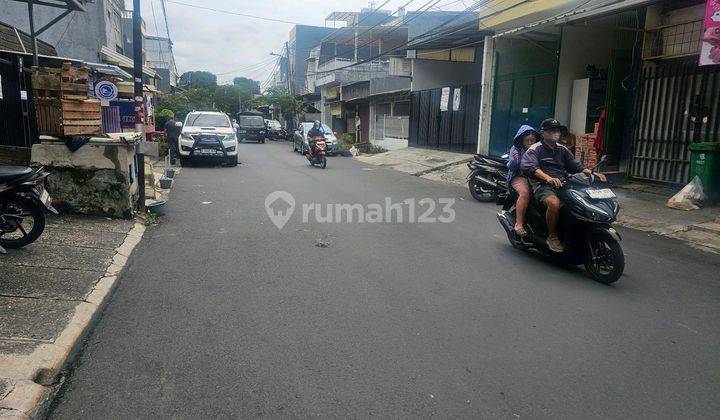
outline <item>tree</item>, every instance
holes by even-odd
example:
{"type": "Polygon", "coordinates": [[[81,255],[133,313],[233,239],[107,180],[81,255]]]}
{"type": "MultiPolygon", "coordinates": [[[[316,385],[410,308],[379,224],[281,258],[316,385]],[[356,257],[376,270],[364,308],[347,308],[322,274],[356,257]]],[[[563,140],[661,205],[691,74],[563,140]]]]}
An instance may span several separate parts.
{"type": "Polygon", "coordinates": [[[162,130],[165,126],[166,122],[174,117],[174,113],[171,109],[163,108],[155,114],[156,127],[162,130]]]}
{"type": "Polygon", "coordinates": [[[214,110],[213,101],[213,91],[206,89],[188,89],[190,90],[163,95],[160,101],[159,108],[172,111],[178,121],[182,121],[189,112],[194,111],[210,111],[214,110]]]}
{"type": "Polygon", "coordinates": [[[226,113],[231,116],[233,116],[239,112],[241,104],[244,109],[251,107],[252,94],[250,90],[244,86],[230,85],[219,85],[214,92],[214,101],[216,109],[226,113]]]}
{"type": "Polygon", "coordinates": [[[236,77],[232,80],[234,85],[246,88],[251,94],[260,94],[260,85],[259,81],[244,77],[236,77]]]}
{"type": "Polygon", "coordinates": [[[214,90],[217,85],[217,78],[215,74],[205,71],[190,71],[184,73],[180,76],[179,85],[184,89],[192,89],[197,88],[214,90]]]}
{"type": "Polygon", "coordinates": [[[269,87],[262,97],[258,98],[257,102],[260,104],[264,104],[271,105],[277,108],[281,108],[284,113],[295,114],[302,112],[304,105],[301,101],[295,98],[287,89],[280,87],[269,87]]]}

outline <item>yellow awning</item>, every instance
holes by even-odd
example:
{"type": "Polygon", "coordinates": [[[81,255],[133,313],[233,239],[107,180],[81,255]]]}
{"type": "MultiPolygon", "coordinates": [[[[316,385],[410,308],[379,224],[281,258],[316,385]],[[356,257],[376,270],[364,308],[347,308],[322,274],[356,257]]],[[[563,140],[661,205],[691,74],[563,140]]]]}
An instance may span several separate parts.
{"type": "Polygon", "coordinates": [[[485,6],[479,14],[479,30],[487,30],[500,31],[516,28],[542,20],[551,18],[560,14],[572,12],[579,9],[584,9],[605,3],[607,0],[539,0],[529,2],[525,0],[493,0],[485,6]]]}

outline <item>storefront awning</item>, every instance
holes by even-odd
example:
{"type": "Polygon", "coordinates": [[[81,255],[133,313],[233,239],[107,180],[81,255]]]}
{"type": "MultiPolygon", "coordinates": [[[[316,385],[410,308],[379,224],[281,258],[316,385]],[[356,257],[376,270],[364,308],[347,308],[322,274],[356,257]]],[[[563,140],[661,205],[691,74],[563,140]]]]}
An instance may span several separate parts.
{"type": "MultiPolygon", "coordinates": [[[[117,65],[117,66],[125,68],[133,68],[133,60],[108,48],[104,46],[101,49],[101,53],[104,60],[111,64],[117,65]]],[[[144,66],[143,67],[143,73],[148,76],[152,78],[158,77],[157,73],[154,69],[144,66]]]]}
{"type": "Polygon", "coordinates": [[[487,9],[493,9],[493,4],[498,3],[495,12],[489,11],[482,13],[479,20],[479,30],[491,30],[495,33],[494,37],[516,35],[545,28],[549,26],[592,18],[614,13],[620,10],[643,6],[654,2],[655,0],[540,0],[529,2],[518,0],[493,0],[487,9]]]}
{"type": "Polygon", "coordinates": [[[98,63],[86,62],[85,65],[98,73],[106,75],[114,76],[123,79],[132,80],[132,75],[119,67],[114,65],[102,63],[98,63]]]}

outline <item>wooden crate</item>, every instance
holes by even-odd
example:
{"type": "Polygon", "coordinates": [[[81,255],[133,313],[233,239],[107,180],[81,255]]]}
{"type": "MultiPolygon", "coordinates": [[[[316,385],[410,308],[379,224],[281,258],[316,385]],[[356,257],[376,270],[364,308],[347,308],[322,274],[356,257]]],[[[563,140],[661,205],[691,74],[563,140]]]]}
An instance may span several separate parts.
{"type": "Polygon", "coordinates": [[[36,111],[39,134],[55,136],[92,135],[102,134],[102,121],[100,101],[93,99],[86,99],[82,100],[76,99],[36,98],[36,111]]]}
{"type": "Polygon", "coordinates": [[[37,67],[33,67],[32,82],[35,97],[65,99],[88,99],[88,88],[89,68],[74,68],[68,63],[64,63],[62,68],[37,67]]]}

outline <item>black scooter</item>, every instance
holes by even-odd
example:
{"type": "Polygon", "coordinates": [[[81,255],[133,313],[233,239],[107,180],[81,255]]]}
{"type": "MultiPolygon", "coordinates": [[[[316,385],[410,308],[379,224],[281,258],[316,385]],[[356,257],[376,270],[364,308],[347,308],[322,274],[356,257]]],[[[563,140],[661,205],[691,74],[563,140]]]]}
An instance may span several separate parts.
{"type": "Polygon", "coordinates": [[[468,187],[473,198],[481,202],[490,202],[497,201],[498,196],[505,194],[508,188],[506,177],[508,172],[507,164],[508,160],[508,155],[504,155],[499,158],[495,158],[484,155],[476,154],[473,161],[467,163],[470,172],[467,178],[468,183],[468,187]]]}
{"type": "Polygon", "coordinates": [[[42,167],[34,168],[19,166],[0,166],[0,254],[6,253],[5,248],[12,249],[23,247],[37,240],[45,229],[45,210],[55,214],[59,214],[52,206],[52,199],[44,188],[44,180],[50,175],[42,167]]]}
{"type": "Polygon", "coordinates": [[[497,213],[497,218],[504,229],[512,246],[519,249],[536,249],[562,264],[573,265],[583,265],[593,279],[602,283],[611,284],[618,280],[624,271],[624,255],[620,244],[621,236],[612,226],[619,212],[619,205],[615,195],[609,188],[598,188],[596,176],[579,173],[567,177],[557,192],[562,204],[558,232],[560,239],[565,245],[565,252],[561,254],[551,251],[547,245],[548,230],[545,218],[545,207],[532,200],[526,213],[528,236],[521,238],[515,233],[515,203],[518,196],[512,191],[508,191],[498,203],[503,205],[503,210],[497,213]]]}

